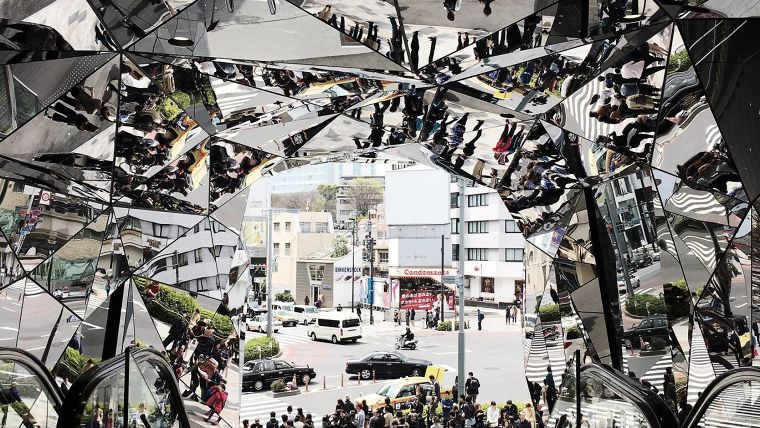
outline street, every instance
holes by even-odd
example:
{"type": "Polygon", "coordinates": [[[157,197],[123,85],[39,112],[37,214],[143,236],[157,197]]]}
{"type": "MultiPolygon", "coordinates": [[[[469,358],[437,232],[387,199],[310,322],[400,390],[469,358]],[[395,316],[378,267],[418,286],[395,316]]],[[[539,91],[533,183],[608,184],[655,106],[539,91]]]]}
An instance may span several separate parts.
{"type": "MultiPolygon", "coordinates": [[[[364,311],[363,338],[355,344],[333,344],[326,342],[312,342],[306,335],[306,326],[284,328],[273,336],[280,341],[282,352],[281,359],[299,365],[308,365],[316,370],[317,378],[310,383],[308,393],[301,387],[302,394],[289,397],[274,399],[266,392],[244,392],[241,407],[241,420],[261,418],[262,423],[267,421],[272,410],[281,415],[289,404],[295,409],[303,407],[304,413],[311,413],[316,425],[321,424],[321,417],[332,412],[337,400],[350,396],[352,400],[360,399],[361,395],[372,394],[386,381],[360,381],[357,376],[345,374],[345,365],[348,360],[362,357],[373,351],[393,351],[396,338],[404,332],[404,326],[397,326],[390,322],[377,322],[371,327],[367,320],[369,314],[364,311]]],[[[466,371],[472,371],[480,381],[481,387],[478,401],[483,402],[493,400],[503,402],[509,399],[526,402],[530,400],[524,376],[522,331],[519,325],[506,326],[503,311],[484,313],[483,330],[478,332],[474,308],[468,308],[466,314],[471,328],[466,331],[465,349],[466,371]]],[[[454,385],[457,367],[457,331],[443,332],[424,329],[418,320],[416,327],[411,327],[419,344],[419,348],[413,351],[405,350],[399,352],[410,357],[427,359],[447,370],[440,385],[447,390],[454,385]]],[[[259,333],[248,333],[247,338],[259,337],[259,333]]]]}

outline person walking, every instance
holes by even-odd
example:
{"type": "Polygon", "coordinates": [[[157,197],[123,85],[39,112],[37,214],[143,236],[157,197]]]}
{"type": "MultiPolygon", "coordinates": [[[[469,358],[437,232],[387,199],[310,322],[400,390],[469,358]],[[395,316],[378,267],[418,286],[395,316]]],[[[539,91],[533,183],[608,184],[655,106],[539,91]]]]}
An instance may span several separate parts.
{"type": "Polygon", "coordinates": [[[358,305],[356,307],[356,312],[358,319],[359,317],[360,322],[363,322],[361,314],[361,307],[362,306],[358,305]]]}
{"type": "Polygon", "coordinates": [[[511,322],[513,323],[517,323],[517,309],[516,305],[512,305],[511,309],[510,310],[511,322]]]}
{"type": "Polygon", "coordinates": [[[468,372],[468,378],[465,383],[465,391],[469,400],[473,403],[477,402],[477,397],[479,393],[480,383],[478,379],[474,376],[473,372],[468,372]]]}
{"type": "Polygon", "coordinates": [[[506,323],[508,326],[511,322],[511,305],[508,305],[505,310],[505,315],[506,323]]]}
{"type": "Polygon", "coordinates": [[[480,332],[482,329],[482,322],[484,318],[484,316],[480,309],[478,307],[477,311],[477,315],[478,329],[480,332]]]}
{"type": "Polygon", "coordinates": [[[411,324],[414,328],[415,325],[415,320],[416,312],[414,308],[413,309],[412,307],[410,316],[411,324]]]}
{"type": "Polygon", "coordinates": [[[408,308],[405,312],[405,321],[407,326],[411,325],[410,324],[410,315],[411,317],[410,311],[408,308]]]}
{"type": "Polygon", "coordinates": [[[178,319],[171,325],[168,336],[162,342],[165,349],[171,349],[175,343],[180,341],[187,333],[189,318],[188,314],[183,314],[181,318],[178,319]]]}
{"type": "Polygon", "coordinates": [[[441,401],[441,388],[440,384],[436,379],[434,375],[430,375],[429,378],[432,385],[433,395],[434,398],[436,403],[441,401]]]}

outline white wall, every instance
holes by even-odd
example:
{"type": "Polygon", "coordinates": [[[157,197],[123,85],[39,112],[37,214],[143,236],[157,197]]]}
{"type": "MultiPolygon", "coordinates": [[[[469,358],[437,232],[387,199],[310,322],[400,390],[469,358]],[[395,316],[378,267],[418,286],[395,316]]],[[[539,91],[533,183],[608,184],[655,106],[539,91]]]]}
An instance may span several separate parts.
{"type": "Polygon", "coordinates": [[[415,225],[448,224],[450,220],[449,194],[450,178],[448,173],[420,166],[387,172],[385,182],[385,201],[386,225],[415,225]]]}

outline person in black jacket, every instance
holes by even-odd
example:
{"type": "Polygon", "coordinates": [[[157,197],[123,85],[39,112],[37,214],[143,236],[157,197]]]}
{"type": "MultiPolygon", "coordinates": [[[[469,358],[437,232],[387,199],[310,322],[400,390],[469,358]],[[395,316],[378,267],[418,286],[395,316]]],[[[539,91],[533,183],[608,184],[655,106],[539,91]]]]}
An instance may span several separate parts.
{"type": "Polygon", "coordinates": [[[474,378],[473,372],[469,372],[468,375],[469,376],[465,383],[465,391],[467,395],[467,398],[471,400],[471,402],[477,402],[477,397],[479,393],[480,382],[475,376],[474,378]]]}
{"type": "Polygon", "coordinates": [[[181,342],[182,337],[187,334],[187,329],[189,318],[187,314],[183,314],[181,318],[174,322],[170,328],[168,336],[163,340],[163,345],[165,349],[171,349],[176,342],[181,342]]]}

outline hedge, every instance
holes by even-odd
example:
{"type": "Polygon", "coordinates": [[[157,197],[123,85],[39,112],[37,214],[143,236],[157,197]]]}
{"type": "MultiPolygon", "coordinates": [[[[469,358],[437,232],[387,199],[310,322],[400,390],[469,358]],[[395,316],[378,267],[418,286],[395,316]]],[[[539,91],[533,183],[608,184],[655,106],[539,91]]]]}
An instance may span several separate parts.
{"type": "Polygon", "coordinates": [[[98,364],[101,360],[85,355],[80,355],[78,351],[72,348],[67,346],[62,356],[56,365],[54,371],[60,377],[69,379],[71,382],[81,374],[83,368],[87,362],[88,359],[93,359],[94,364],[98,364]]]}
{"type": "Polygon", "coordinates": [[[646,294],[639,294],[627,298],[626,311],[630,314],[637,316],[647,316],[657,314],[667,314],[667,309],[664,300],[659,297],[646,294]]]}
{"type": "Polygon", "coordinates": [[[541,323],[555,322],[559,322],[561,320],[560,309],[558,304],[546,304],[548,305],[543,305],[538,308],[538,316],[541,323]]]}
{"type": "Polygon", "coordinates": [[[244,361],[255,360],[255,359],[271,357],[279,354],[280,350],[278,340],[264,336],[254,338],[247,341],[244,346],[244,361]],[[256,348],[261,348],[261,354],[259,354],[259,350],[256,348]]]}
{"type": "Polygon", "coordinates": [[[444,321],[439,323],[436,329],[439,331],[451,331],[452,329],[452,325],[451,321],[444,321]]]}
{"type": "MultiPolygon", "coordinates": [[[[215,330],[215,335],[221,339],[225,339],[237,333],[229,316],[219,314],[213,311],[200,307],[198,301],[186,293],[172,288],[171,287],[160,283],[160,292],[156,298],[147,303],[147,309],[152,317],[170,325],[179,320],[183,314],[192,314],[196,309],[200,309],[200,314],[202,318],[209,319],[211,327],[215,330]]],[[[150,280],[139,278],[135,278],[135,283],[141,295],[145,298],[145,290],[150,280]]]]}
{"type": "Polygon", "coordinates": [[[277,293],[275,296],[276,301],[285,302],[293,302],[295,301],[292,295],[289,291],[284,291],[286,292],[277,293]]]}
{"type": "Polygon", "coordinates": [[[569,340],[581,338],[583,337],[581,331],[578,327],[573,326],[573,327],[568,328],[566,331],[566,339],[569,340]]]}

